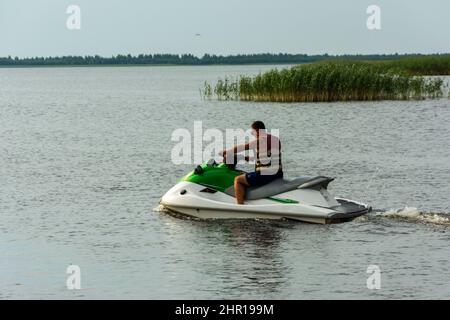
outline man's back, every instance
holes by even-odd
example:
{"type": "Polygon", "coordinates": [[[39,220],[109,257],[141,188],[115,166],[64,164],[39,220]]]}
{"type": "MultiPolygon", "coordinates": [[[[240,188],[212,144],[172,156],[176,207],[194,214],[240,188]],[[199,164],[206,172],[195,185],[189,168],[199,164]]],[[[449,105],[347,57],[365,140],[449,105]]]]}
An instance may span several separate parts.
{"type": "Polygon", "coordinates": [[[254,150],[255,158],[255,171],[261,174],[266,175],[273,175],[282,172],[281,149],[281,143],[279,138],[273,135],[266,133],[261,132],[256,139],[250,142],[250,149],[254,150]]]}

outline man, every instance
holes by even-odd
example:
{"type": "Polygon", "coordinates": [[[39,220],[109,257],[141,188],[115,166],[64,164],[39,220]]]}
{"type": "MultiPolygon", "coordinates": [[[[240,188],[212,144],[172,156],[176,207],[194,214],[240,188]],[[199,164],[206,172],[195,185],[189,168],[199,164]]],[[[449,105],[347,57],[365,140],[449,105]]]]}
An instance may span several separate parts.
{"type": "MultiPolygon", "coordinates": [[[[246,144],[236,145],[230,149],[224,150],[221,153],[227,163],[229,158],[233,159],[235,154],[249,150],[253,150],[255,155],[255,171],[253,172],[243,174],[235,178],[234,185],[236,199],[238,204],[244,204],[246,188],[264,185],[283,176],[281,160],[281,144],[279,138],[267,133],[264,123],[261,121],[254,121],[251,126],[252,134],[256,139],[246,144]]],[[[246,162],[250,160],[249,157],[245,157],[246,162]]]]}

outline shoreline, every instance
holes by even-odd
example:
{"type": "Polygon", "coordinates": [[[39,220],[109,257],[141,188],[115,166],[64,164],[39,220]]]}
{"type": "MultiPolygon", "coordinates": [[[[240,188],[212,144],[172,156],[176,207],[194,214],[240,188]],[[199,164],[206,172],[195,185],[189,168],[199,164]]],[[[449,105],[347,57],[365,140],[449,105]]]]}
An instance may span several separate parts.
{"type": "Polygon", "coordinates": [[[91,65],[86,64],[80,65],[18,65],[4,66],[0,65],[0,69],[9,69],[42,68],[85,68],[92,67],[96,68],[111,67],[116,67],[120,68],[127,67],[200,67],[223,66],[255,66],[262,65],[260,66],[280,65],[289,66],[307,64],[312,62],[285,63],[277,63],[253,63],[231,64],[125,64],[121,65],[117,64],[113,64],[103,65],[99,64],[91,65]]]}
{"type": "Polygon", "coordinates": [[[75,56],[23,57],[22,58],[9,56],[5,57],[0,57],[0,68],[28,68],[71,67],[106,67],[179,66],[231,66],[254,65],[295,65],[333,61],[359,61],[376,63],[379,62],[393,62],[408,59],[444,59],[450,57],[450,53],[442,53],[426,54],[414,53],[392,54],[343,54],[339,55],[319,54],[307,55],[309,54],[271,53],[256,53],[254,54],[218,55],[205,54],[202,56],[195,56],[191,54],[159,54],[119,55],[108,57],[96,55],[75,56]]]}

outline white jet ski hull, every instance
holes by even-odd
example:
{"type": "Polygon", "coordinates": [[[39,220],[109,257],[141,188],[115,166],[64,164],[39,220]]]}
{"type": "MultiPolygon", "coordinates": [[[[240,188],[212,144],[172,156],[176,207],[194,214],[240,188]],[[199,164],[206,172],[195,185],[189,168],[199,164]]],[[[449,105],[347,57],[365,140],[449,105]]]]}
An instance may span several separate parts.
{"type": "Polygon", "coordinates": [[[191,182],[183,181],[171,188],[162,198],[160,203],[166,208],[174,212],[202,219],[291,219],[305,222],[323,224],[336,223],[350,221],[357,217],[367,213],[370,208],[366,205],[348,200],[332,197],[325,188],[319,190],[307,189],[298,189],[278,194],[269,198],[246,201],[244,205],[238,205],[235,198],[223,192],[212,190],[191,182]]]}

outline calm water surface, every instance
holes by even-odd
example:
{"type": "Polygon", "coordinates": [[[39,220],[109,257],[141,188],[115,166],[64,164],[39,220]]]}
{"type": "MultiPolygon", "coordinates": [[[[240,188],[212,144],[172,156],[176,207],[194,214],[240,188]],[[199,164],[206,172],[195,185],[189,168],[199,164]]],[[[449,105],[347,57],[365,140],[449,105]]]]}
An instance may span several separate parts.
{"type": "Polygon", "coordinates": [[[0,69],[0,298],[64,299],[83,298],[192,298],[299,299],[340,298],[355,299],[450,298],[450,125],[450,99],[418,101],[292,104],[202,101],[199,90],[205,80],[213,81],[226,75],[255,74],[273,66],[216,66],[209,67],[55,68],[0,69]],[[176,166],[170,162],[172,131],[178,128],[193,130],[194,120],[202,120],[204,128],[246,128],[254,119],[261,119],[271,127],[279,129],[284,146],[284,164],[288,176],[307,174],[338,177],[329,187],[334,194],[369,203],[375,210],[370,215],[346,224],[324,226],[290,222],[246,221],[210,222],[179,219],[158,210],[159,197],[193,166],[176,166]],[[82,290],[66,290],[66,268],[71,264],[80,265],[82,290]],[[382,273],[380,290],[367,290],[368,265],[379,265],[382,273]]]}

